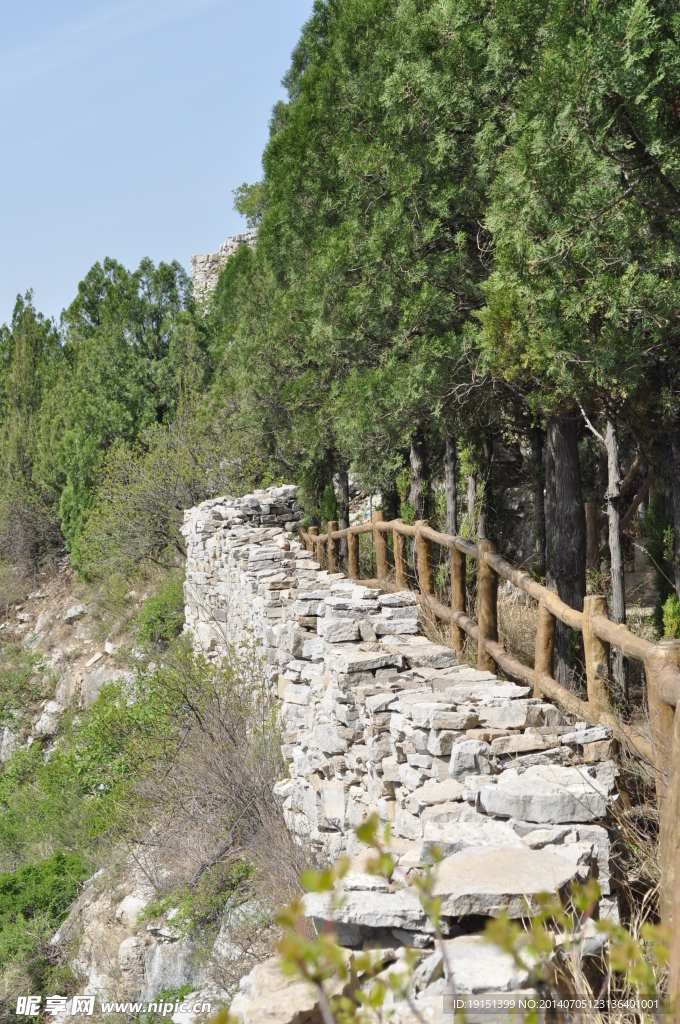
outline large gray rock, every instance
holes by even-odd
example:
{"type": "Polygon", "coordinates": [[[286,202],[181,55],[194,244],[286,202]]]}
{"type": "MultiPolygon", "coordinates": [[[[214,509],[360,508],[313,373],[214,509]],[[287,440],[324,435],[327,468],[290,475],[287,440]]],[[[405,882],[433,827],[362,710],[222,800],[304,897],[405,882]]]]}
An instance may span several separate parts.
{"type": "Polygon", "coordinates": [[[459,781],[452,779],[441,780],[430,780],[412,793],[409,799],[409,809],[414,813],[419,813],[426,807],[453,801],[458,801],[462,799],[463,786],[459,781]]]}
{"type": "Polygon", "coordinates": [[[143,983],[146,951],[144,944],[137,936],[132,936],[123,940],[119,947],[117,956],[118,964],[126,990],[133,990],[137,992],[143,983]]]}
{"type": "MultiPolygon", "coordinates": [[[[296,976],[288,977],[282,973],[278,960],[272,959],[257,965],[251,973],[241,979],[238,991],[231,1003],[230,1014],[238,1024],[317,1024],[322,1020],[318,1004],[319,999],[318,992],[313,984],[296,976]]],[[[342,982],[326,982],[327,995],[335,995],[342,986],[342,982]]]]}
{"type": "Polygon", "coordinates": [[[16,736],[8,726],[0,726],[0,762],[6,761],[16,749],[18,745],[18,740],[16,736]]]}
{"type": "Polygon", "coordinates": [[[490,749],[489,744],[478,740],[470,739],[461,739],[452,744],[451,757],[449,768],[449,776],[461,781],[470,775],[484,775],[490,773],[489,756],[490,749]]]}
{"type": "Polygon", "coordinates": [[[326,618],[319,618],[317,627],[318,635],[329,643],[338,643],[356,640],[360,638],[358,623],[352,619],[326,618]]]}
{"type": "Polygon", "coordinates": [[[504,822],[487,819],[478,822],[454,821],[447,823],[437,823],[429,821],[424,825],[422,852],[423,862],[433,861],[433,850],[438,849],[442,857],[446,858],[457,852],[473,847],[513,847],[523,850],[526,846],[511,826],[504,822]]]}
{"type": "Polygon", "coordinates": [[[152,1001],[162,989],[178,989],[189,983],[193,983],[201,972],[195,960],[195,949],[186,939],[172,942],[159,942],[147,948],[145,958],[144,983],[140,997],[144,1001],[152,1001]]]}
{"type": "Polygon", "coordinates": [[[83,617],[86,613],[86,608],[81,604],[76,604],[69,608],[64,615],[63,619],[68,625],[83,617]]]}
{"type": "Polygon", "coordinates": [[[337,754],[344,753],[347,749],[347,742],[340,737],[335,726],[330,724],[317,724],[315,728],[314,734],[319,747],[325,754],[337,754]]]}
{"type": "Polygon", "coordinates": [[[584,767],[573,767],[543,765],[530,767],[520,774],[513,769],[503,772],[496,783],[479,789],[478,798],[480,808],[489,814],[514,818],[530,822],[549,823],[589,822],[605,818],[608,806],[608,788],[584,767]]]}
{"type": "Polygon", "coordinates": [[[432,934],[434,929],[428,920],[419,900],[411,889],[404,889],[392,892],[346,891],[340,905],[334,909],[328,893],[308,893],[303,898],[305,915],[313,919],[319,929],[323,929],[323,923],[329,921],[371,929],[382,928],[398,928],[421,931],[432,934]]]}
{"type": "Polygon", "coordinates": [[[517,918],[536,908],[536,896],[545,893],[564,892],[570,881],[584,881],[589,876],[592,847],[588,844],[575,843],[569,846],[534,851],[517,847],[484,847],[468,848],[447,858],[437,867],[433,889],[434,895],[442,897],[441,911],[444,916],[458,917],[470,915],[497,916],[504,910],[510,918],[517,918]]]}
{"type": "Polygon", "coordinates": [[[506,992],[522,988],[528,984],[529,976],[527,971],[519,967],[512,956],[490,943],[481,935],[465,935],[453,939],[445,940],[446,960],[443,966],[446,973],[450,971],[457,993],[474,994],[490,991],[506,992]]]}

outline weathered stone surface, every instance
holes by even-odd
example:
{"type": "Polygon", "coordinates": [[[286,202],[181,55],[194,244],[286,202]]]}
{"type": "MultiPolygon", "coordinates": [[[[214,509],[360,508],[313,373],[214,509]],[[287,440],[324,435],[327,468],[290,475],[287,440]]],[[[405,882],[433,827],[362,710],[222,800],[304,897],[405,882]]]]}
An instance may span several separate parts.
{"type": "Polygon", "coordinates": [[[337,754],[344,753],[347,748],[347,742],[339,736],[336,726],[321,724],[316,724],[314,735],[320,749],[327,754],[337,754]]]}
{"type": "Polygon", "coordinates": [[[462,850],[473,847],[515,847],[521,850],[523,846],[522,840],[511,827],[504,822],[487,819],[477,822],[454,821],[449,823],[427,822],[424,826],[422,850],[422,857],[425,862],[431,861],[434,848],[438,849],[442,857],[448,857],[462,850]]]}
{"type": "MultiPolygon", "coordinates": [[[[256,966],[250,974],[241,979],[239,990],[231,1003],[230,1012],[239,1024],[321,1024],[322,1019],[318,1004],[318,993],[313,985],[296,977],[287,977],[281,971],[277,961],[271,960],[256,966]]],[[[332,995],[340,987],[329,982],[327,992],[332,995]]]]}
{"type": "Polygon", "coordinates": [[[412,668],[420,667],[437,668],[443,668],[457,665],[457,657],[452,649],[433,644],[428,644],[416,647],[410,646],[403,652],[408,666],[412,668]]]}
{"type": "Polygon", "coordinates": [[[284,688],[283,698],[286,702],[303,706],[307,705],[311,702],[312,692],[310,686],[301,684],[290,683],[284,688]]]}
{"type": "Polygon", "coordinates": [[[345,824],[345,811],[346,807],[345,788],[341,780],[331,780],[320,783],[321,809],[324,824],[342,830],[345,824]]]}
{"type": "Polygon", "coordinates": [[[433,889],[434,894],[442,898],[441,912],[446,916],[456,917],[478,914],[495,917],[503,910],[512,918],[523,916],[530,907],[535,907],[535,897],[542,893],[562,892],[569,883],[586,877],[587,871],[578,861],[578,855],[583,856],[583,850],[578,843],[573,846],[548,849],[533,851],[513,847],[511,856],[507,847],[486,847],[468,848],[445,859],[437,868],[433,889]]]}
{"type": "Polygon", "coordinates": [[[341,905],[333,910],[328,894],[320,893],[308,893],[303,898],[305,915],[320,923],[330,921],[359,926],[363,928],[402,928],[422,931],[431,934],[433,930],[416,894],[410,888],[390,892],[350,891],[346,893],[341,905]]]}
{"type": "Polygon", "coordinates": [[[85,607],[81,604],[77,604],[70,607],[66,612],[63,618],[66,623],[70,624],[83,617],[86,613],[85,607]]]}
{"type": "Polygon", "coordinates": [[[143,983],[146,951],[144,943],[136,936],[132,936],[123,940],[119,947],[117,956],[118,966],[123,976],[124,985],[127,990],[131,988],[136,992],[143,983]]]}
{"type": "Polygon", "coordinates": [[[16,749],[18,745],[18,740],[16,736],[8,726],[0,726],[0,762],[6,761],[16,749]]]}
{"type": "Polygon", "coordinates": [[[422,834],[422,827],[420,818],[416,815],[405,809],[397,807],[395,811],[394,830],[396,835],[412,840],[417,840],[421,838],[422,834]]]}
{"type": "Polygon", "coordinates": [[[356,640],[360,638],[358,623],[352,619],[328,618],[320,618],[318,622],[317,628],[319,636],[323,637],[328,643],[337,643],[356,640]]]}
{"type": "Polygon", "coordinates": [[[459,801],[452,801],[424,808],[420,814],[422,824],[424,828],[428,822],[432,822],[442,824],[452,821],[458,821],[462,816],[464,811],[469,810],[469,805],[459,801]]]}
{"type": "Polygon", "coordinates": [[[502,773],[495,784],[479,789],[479,805],[486,813],[541,823],[589,822],[604,818],[607,812],[608,792],[605,786],[589,774],[587,768],[555,766],[529,767],[522,775],[511,769],[502,773]]]}
{"type": "Polygon", "coordinates": [[[159,942],[147,947],[144,959],[144,983],[141,990],[140,997],[145,1000],[154,999],[162,989],[180,988],[188,982],[194,982],[198,976],[198,968],[195,962],[195,947],[184,938],[177,942],[159,942]]]}
{"type": "Polygon", "coordinates": [[[476,713],[470,710],[450,711],[442,710],[441,707],[431,712],[429,724],[431,728],[436,729],[467,730],[475,727],[478,723],[478,717],[476,713]]]}
{"type": "Polygon", "coordinates": [[[555,746],[556,738],[553,734],[545,735],[528,731],[494,739],[491,743],[491,755],[501,755],[522,753],[530,751],[540,751],[555,746]]]}
{"type": "Polygon", "coordinates": [[[436,756],[443,756],[451,753],[455,739],[459,734],[448,730],[432,729],[430,732],[427,747],[428,752],[436,756]]]}
{"type": "Polygon", "coordinates": [[[478,740],[462,739],[453,743],[451,753],[449,772],[450,777],[461,780],[465,779],[469,775],[490,773],[489,759],[490,749],[489,745],[478,740]]]}
{"type": "Polygon", "coordinates": [[[464,786],[456,779],[448,779],[441,781],[429,781],[411,793],[410,802],[416,809],[413,813],[419,813],[423,808],[447,802],[461,800],[464,786]]]}
{"type": "Polygon", "coordinates": [[[481,727],[506,729],[513,728],[523,728],[527,725],[528,711],[528,705],[523,701],[516,700],[497,706],[480,706],[477,713],[481,727]]]}
{"type": "Polygon", "coordinates": [[[523,988],[528,984],[529,976],[527,971],[518,967],[513,957],[490,943],[482,935],[466,935],[444,941],[446,956],[446,971],[450,970],[457,993],[476,994],[490,991],[505,992],[523,988]]]}

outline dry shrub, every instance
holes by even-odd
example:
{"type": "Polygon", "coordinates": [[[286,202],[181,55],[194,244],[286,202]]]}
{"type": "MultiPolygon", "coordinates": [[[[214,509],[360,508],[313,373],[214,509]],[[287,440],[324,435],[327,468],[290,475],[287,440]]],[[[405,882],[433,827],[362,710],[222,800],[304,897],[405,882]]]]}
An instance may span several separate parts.
{"type": "Polygon", "coordinates": [[[299,873],[309,862],[308,851],[295,841],[287,829],[272,787],[284,774],[275,709],[265,687],[262,661],[255,650],[231,654],[218,669],[201,658],[195,659],[188,645],[179,643],[156,672],[151,686],[159,699],[178,710],[182,729],[137,785],[137,815],[129,836],[133,855],[158,892],[162,907],[180,906],[180,917],[211,963],[214,979],[228,990],[256,962],[270,955],[275,908],[299,896],[299,873]],[[229,926],[220,951],[212,952],[213,941],[226,919],[229,926]]]}
{"type": "Polygon", "coordinates": [[[534,601],[517,588],[507,583],[499,588],[498,603],[498,622],[499,640],[508,652],[524,664],[533,668],[538,617],[538,606],[534,601]]]}

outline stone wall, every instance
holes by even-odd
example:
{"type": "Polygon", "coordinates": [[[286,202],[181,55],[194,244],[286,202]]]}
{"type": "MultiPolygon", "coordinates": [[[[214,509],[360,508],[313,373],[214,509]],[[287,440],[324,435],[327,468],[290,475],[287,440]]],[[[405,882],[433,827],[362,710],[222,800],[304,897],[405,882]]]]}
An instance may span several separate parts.
{"type": "MultiPolygon", "coordinates": [[[[531,695],[530,689],[458,662],[453,649],[430,641],[423,631],[415,595],[365,586],[321,569],[292,533],[301,515],[292,485],[241,497],[211,500],[186,513],[183,531],[187,542],[186,621],[198,647],[211,659],[221,658],[230,643],[261,643],[269,686],[279,697],[284,756],[290,776],[275,786],[289,829],[326,857],[347,853],[354,860],[343,903],[333,919],[341,942],[354,949],[368,942],[386,947],[415,947],[434,957],[432,929],[408,882],[410,873],[424,867],[436,845],[445,857],[436,874],[450,963],[461,962],[458,991],[467,992],[472,962],[481,963],[482,991],[523,986],[505,962],[479,946],[480,921],[504,910],[519,918],[540,892],[563,890],[570,881],[597,875],[602,891],[601,914],[617,915],[610,877],[608,820],[615,793],[617,772],[609,730],[567,720],[558,708],[531,695]],[[366,872],[366,854],[352,830],[374,812],[392,825],[399,880],[390,884],[366,872]]],[[[255,1006],[268,982],[256,972],[245,980],[232,1008],[244,1020],[257,1020],[255,1006]]],[[[332,915],[328,899],[312,893],[305,898],[307,913],[319,927],[332,915]]],[[[438,983],[433,976],[417,998],[430,999],[438,983]]]]}
{"type": "Polygon", "coordinates": [[[220,270],[227,260],[233,254],[244,244],[254,246],[257,236],[257,229],[250,229],[245,232],[229,237],[220,247],[218,252],[207,254],[192,255],[190,259],[193,294],[196,299],[205,299],[216,286],[220,270]]]}

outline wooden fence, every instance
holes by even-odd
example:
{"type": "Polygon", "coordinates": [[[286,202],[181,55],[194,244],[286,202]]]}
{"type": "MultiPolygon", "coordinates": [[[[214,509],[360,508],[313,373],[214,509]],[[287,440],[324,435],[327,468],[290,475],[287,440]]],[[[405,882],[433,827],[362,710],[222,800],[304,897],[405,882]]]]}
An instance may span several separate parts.
{"type": "Polygon", "coordinates": [[[593,725],[607,724],[615,738],[654,769],[661,820],[661,914],[666,923],[677,921],[671,954],[671,991],[680,993],[680,869],[676,870],[680,857],[680,715],[674,712],[680,698],[680,641],[652,643],[633,634],[627,627],[608,620],[605,597],[586,596],[583,612],[571,608],[554,593],[499,555],[492,541],[480,540],[478,544],[431,529],[426,520],[410,525],[401,520],[385,521],[381,512],[373,512],[372,521],[339,531],[337,522],[328,522],[328,532],[320,535],[317,526],[299,530],[306,549],[315,551],[318,562],[332,573],[339,570],[340,540],[347,540],[347,569],[349,577],[359,579],[359,535],[372,533],[378,582],[409,590],[407,538],[415,539],[419,599],[426,613],[450,624],[452,646],[462,655],[466,636],[477,644],[477,663],[480,670],[502,670],[508,677],[531,686],[535,695],[552,699],[569,712],[593,725]],[[539,603],[534,668],[521,663],[499,643],[497,604],[499,579],[508,581],[539,603]],[[610,647],[644,663],[647,686],[649,721],[639,725],[627,725],[612,710],[609,667],[610,647]],[[582,700],[554,679],[555,628],[557,620],[583,634],[587,684],[587,700],[582,700]],[[451,604],[447,607],[436,598],[432,555],[433,543],[451,551],[451,604]],[[477,567],[477,621],[468,616],[466,559],[475,559],[477,567]],[[392,533],[394,569],[389,566],[388,535],[392,533]]]}

